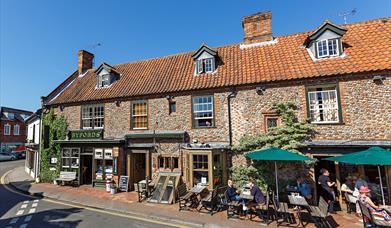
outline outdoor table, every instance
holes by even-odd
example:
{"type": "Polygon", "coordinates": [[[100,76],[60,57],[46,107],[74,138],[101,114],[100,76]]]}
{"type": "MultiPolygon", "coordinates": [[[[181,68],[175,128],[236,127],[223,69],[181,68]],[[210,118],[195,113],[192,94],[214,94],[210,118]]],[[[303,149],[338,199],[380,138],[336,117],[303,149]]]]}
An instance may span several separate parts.
{"type": "Polygon", "coordinates": [[[308,212],[309,208],[309,205],[305,198],[301,196],[298,196],[288,195],[289,203],[292,205],[297,206],[298,210],[297,211],[297,216],[301,225],[304,227],[304,224],[301,218],[301,208],[303,207],[307,209],[308,212]]]}
{"type": "Polygon", "coordinates": [[[254,198],[255,197],[250,194],[242,193],[240,195],[241,200],[242,199],[246,199],[250,201],[252,201],[254,198]]]}
{"type": "Polygon", "coordinates": [[[149,195],[151,190],[152,190],[154,186],[152,184],[152,186],[150,185],[152,181],[153,180],[148,180],[148,187],[146,184],[146,180],[145,179],[138,182],[139,184],[142,188],[147,190],[147,198],[148,196],[149,195]]]}
{"type": "Polygon", "coordinates": [[[193,187],[189,191],[193,193],[192,200],[192,207],[198,208],[197,207],[199,206],[201,199],[200,195],[205,192],[207,191],[207,186],[199,185],[197,185],[193,187]]]}

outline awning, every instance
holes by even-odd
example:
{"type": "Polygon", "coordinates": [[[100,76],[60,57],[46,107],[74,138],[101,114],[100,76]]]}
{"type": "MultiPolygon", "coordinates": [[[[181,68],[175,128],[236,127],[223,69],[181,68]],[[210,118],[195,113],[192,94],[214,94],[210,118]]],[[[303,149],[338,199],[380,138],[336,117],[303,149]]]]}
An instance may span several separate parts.
{"type": "Polygon", "coordinates": [[[17,149],[16,147],[14,151],[17,152],[21,152],[26,150],[26,146],[22,145],[23,146],[18,146],[17,149]]]}

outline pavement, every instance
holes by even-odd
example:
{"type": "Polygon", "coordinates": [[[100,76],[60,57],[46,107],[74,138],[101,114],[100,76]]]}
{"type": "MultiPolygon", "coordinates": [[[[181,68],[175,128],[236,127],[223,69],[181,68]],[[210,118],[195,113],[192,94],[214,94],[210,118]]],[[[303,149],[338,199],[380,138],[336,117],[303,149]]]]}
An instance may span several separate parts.
{"type": "MultiPolygon", "coordinates": [[[[262,224],[258,222],[240,219],[226,219],[226,212],[220,212],[212,216],[208,214],[195,211],[178,211],[178,204],[169,205],[146,203],[137,203],[137,196],[134,192],[126,193],[119,193],[112,195],[101,189],[96,189],[89,186],[73,187],[65,186],[61,186],[45,183],[33,183],[33,181],[24,171],[23,167],[18,166],[10,171],[5,178],[5,182],[10,184],[15,188],[22,192],[45,200],[51,203],[55,202],[67,206],[91,213],[107,212],[117,220],[115,217],[126,218],[146,222],[155,221],[162,223],[162,228],[165,225],[173,225],[187,227],[239,227],[244,226],[249,227],[258,227],[262,224]]],[[[359,222],[357,217],[340,212],[336,215],[333,215],[332,222],[336,227],[362,227],[362,223],[359,222]]],[[[314,224],[310,223],[305,227],[314,227],[314,224]]],[[[142,224],[138,227],[151,227],[148,225],[142,224]]],[[[276,228],[276,223],[274,222],[269,225],[276,228]]],[[[296,226],[296,224],[292,224],[289,226],[296,226]]],[[[31,207],[28,203],[26,207],[31,207]]],[[[68,212],[67,213],[74,214],[74,212],[68,212]]],[[[72,223],[70,227],[74,227],[72,223]]]]}

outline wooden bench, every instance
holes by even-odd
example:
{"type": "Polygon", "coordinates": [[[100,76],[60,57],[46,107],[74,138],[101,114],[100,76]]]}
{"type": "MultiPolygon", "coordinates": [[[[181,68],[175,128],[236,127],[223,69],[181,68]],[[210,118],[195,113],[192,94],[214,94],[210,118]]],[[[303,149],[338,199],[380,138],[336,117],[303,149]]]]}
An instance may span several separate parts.
{"type": "Polygon", "coordinates": [[[62,186],[63,185],[66,183],[71,183],[75,181],[76,179],[76,172],[71,172],[61,171],[60,174],[59,178],[56,178],[55,180],[57,183],[60,182],[62,186]]]}
{"type": "Polygon", "coordinates": [[[317,226],[324,227],[332,227],[327,220],[328,212],[328,204],[321,195],[320,197],[318,206],[311,206],[309,207],[310,211],[310,214],[317,226]]]}
{"type": "Polygon", "coordinates": [[[371,211],[364,205],[359,201],[358,202],[359,206],[361,211],[363,222],[364,227],[391,227],[391,225],[389,222],[382,220],[375,219],[371,211]]]}
{"type": "Polygon", "coordinates": [[[193,193],[188,191],[187,192],[186,184],[182,183],[184,184],[179,185],[177,189],[177,198],[176,198],[178,202],[179,206],[179,211],[183,210],[184,209],[189,209],[189,207],[191,203],[191,198],[193,195],[193,193]]]}

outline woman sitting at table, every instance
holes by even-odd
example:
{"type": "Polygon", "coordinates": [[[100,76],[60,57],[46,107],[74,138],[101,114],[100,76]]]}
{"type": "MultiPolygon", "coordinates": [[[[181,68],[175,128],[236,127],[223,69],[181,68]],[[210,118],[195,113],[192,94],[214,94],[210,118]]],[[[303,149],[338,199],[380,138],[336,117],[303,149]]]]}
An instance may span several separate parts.
{"type": "Polygon", "coordinates": [[[305,177],[299,176],[297,179],[298,191],[299,189],[300,194],[308,200],[311,200],[312,198],[312,190],[310,184],[303,178],[305,177]]]}
{"type": "Polygon", "coordinates": [[[370,210],[371,210],[374,215],[378,216],[383,217],[385,221],[391,221],[391,216],[384,208],[380,206],[376,206],[370,198],[369,196],[369,192],[370,192],[369,188],[365,186],[361,186],[359,190],[360,194],[358,200],[365,206],[370,210]]]}
{"type": "Polygon", "coordinates": [[[234,184],[232,180],[228,180],[227,194],[231,201],[240,201],[241,198],[240,197],[237,192],[236,187],[235,189],[234,184]]]}
{"type": "Polygon", "coordinates": [[[248,205],[249,208],[255,207],[260,204],[264,204],[265,202],[265,197],[263,193],[261,192],[260,188],[256,185],[254,180],[252,179],[250,179],[249,182],[250,192],[251,194],[254,198],[254,200],[249,202],[248,205]]]}

